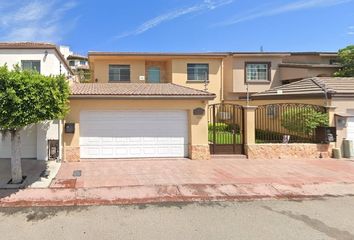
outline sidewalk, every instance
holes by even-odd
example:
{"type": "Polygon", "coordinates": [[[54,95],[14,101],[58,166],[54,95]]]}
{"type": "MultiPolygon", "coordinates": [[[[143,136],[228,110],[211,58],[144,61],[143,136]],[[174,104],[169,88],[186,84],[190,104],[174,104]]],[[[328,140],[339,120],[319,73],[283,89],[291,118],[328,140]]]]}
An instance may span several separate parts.
{"type": "Polygon", "coordinates": [[[203,185],[139,186],[118,187],[86,188],[36,189],[32,188],[21,190],[14,192],[11,190],[1,190],[0,207],[17,207],[40,206],[106,205],[127,204],[140,204],[166,202],[182,202],[205,201],[241,201],[263,199],[299,199],[334,196],[332,197],[354,195],[354,184],[340,184],[328,183],[318,185],[314,184],[293,186],[276,184],[249,184],[203,185]]]}
{"type": "Polygon", "coordinates": [[[225,159],[221,158],[208,161],[192,161],[184,159],[177,160],[135,161],[116,161],[102,160],[73,163],[63,163],[56,178],[52,182],[50,188],[29,188],[18,190],[0,189],[0,206],[51,206],[74,205],[125,204],[164,202],[170,201],[177,202],[203,201],[246,200],[269,198],[303,198],[327,196],[335,196],[354,195],[354,162],[346,160],[323,159],[305,160],[295,160],[275,159],[269,160],[225,159]],[[73,177],[73,171],[81,170],[81,176],[73,177]]]}

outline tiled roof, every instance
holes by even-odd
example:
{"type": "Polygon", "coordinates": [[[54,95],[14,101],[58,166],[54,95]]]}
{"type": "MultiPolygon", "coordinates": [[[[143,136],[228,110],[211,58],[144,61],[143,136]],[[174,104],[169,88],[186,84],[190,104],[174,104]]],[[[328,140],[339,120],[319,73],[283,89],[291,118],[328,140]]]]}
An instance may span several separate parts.
{"type": "Polygon", "coordinates": [[[52,48],[56,48],[56,45],[50,43],[34,42],[0,42],[0,49],[33,49],[52,48]]]}
{"type": "Polygon", "coordinates": [[[82,55],[76,54],[71,54],[73,55],[69,55],[67,58],[68,60],[71,59],[77,59],[88,60],[88,57],[82,55]]]}
{"type": "Polygon", "coordinates": [[[331,77],[315,77],[313,78],[309,78],[281,86],[270,89],[266,91],[254,94],[250,97],[253,99],[258,99],[281,98],[287,98],[303,96],[312,97],[324,96],[325,91],[330,96],[349,96],[354,97],[354,77],[349,78],[331,77]]]}
{"type": "Polygon", "coordinates": [[[162,98],[160,97],[195,98],[215,99],[215,94],[178,85],[170,83],[76,83],[71,86],[71,91],[72,97],[89,96],[106,96],[128,98],[155,97],[162,98]]]}

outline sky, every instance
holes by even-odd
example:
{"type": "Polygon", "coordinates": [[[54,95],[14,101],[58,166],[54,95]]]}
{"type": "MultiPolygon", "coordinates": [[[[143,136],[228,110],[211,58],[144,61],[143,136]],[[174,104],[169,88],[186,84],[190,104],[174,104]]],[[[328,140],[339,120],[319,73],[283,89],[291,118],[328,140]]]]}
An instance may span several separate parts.
{"type": "Polygon", "coordinates": [[[354,0],[227,0],[99,0],[0,0],[0,41],[31,41],[50,42],[60,45],[68,45],[76,53],[85,54],[89,51],[180,52],[248,51],[260,51],[261,47],[266,51],[334,51],[354,43],[354,0]]]}

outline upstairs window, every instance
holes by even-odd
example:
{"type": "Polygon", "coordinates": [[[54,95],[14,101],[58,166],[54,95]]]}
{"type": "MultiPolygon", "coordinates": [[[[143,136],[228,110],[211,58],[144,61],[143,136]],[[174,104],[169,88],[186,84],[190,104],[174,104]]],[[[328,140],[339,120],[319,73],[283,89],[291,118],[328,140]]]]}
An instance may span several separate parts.
{"type": "Polygon", "coordinates": [[[41,70],[40,65],[40,60],[22,60],[21,62],[21,66],[22,70],[32,70],[36,71],[40,73],[41,70]]]}
{"type": "Polygon", "coordinates": [[[75,66],[75,61],[74,60],[70,60],[69,62],[69,66],[75,66]]]}
{"type": "Polygon", "coordinates": [[[246,82],[259,81],[270,81],[270,63],[266,62],[262,63],[253,63],[249,62],[245,64],[245,78],[246,82]]]}
{"type": "Polygon", "coordinates": [[[130,65],[109,65],[109,81],[130,81],[130,65]]]}
{"type": "Polygon", "coordinates": [[[86,65],[86,61],[82,60],[80,60],[80,65],[86,65]]]}
{"type": "Polygon", "coordinates": [[[190,81],[202,81],[209,80],[209,64],[187,64],[187,80],[190,81]]]}

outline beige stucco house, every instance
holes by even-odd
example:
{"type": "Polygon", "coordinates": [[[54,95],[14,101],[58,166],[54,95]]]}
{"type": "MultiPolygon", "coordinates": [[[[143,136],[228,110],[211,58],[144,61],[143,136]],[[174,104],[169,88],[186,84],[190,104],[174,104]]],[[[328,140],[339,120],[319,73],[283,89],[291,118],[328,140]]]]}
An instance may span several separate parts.
{"type": "Polygon", "coordinates": [[[303,103],[329,107],[328,108],[328,112],[332,112],[330,120],[330,126],[336,127],[336,133],[337,141],[334,143],[336,148],[340,148],[344,154],[343,143],[344,140],[350,140],[354,141],[354,78],[324,77],[316,77],[312,78],[309,78],[285,85],[273,88],[266,91],[254,94],[251,96],[253,103],[261,103],[266,102],[269,104],[284,102],[303,103]]]}
{"type": "MultiPolygon", "coordinates": [[[[243,53],[153,53],[89,52],[88,56],[92,79],[90,83],[72,85],[72,94],[70,100],[71,111],[65,121],[63,152],[66,161],[79,161],[80,159],[105,158],[124,159],[165,157],[188,157],[192,159],[210,159],[208,127],[210,123],[209,107],[224,103],[230,103],[239,105],[240,116],[249,114],[246,107],[243,111],[241,106],[256,104],[250,96],[255,93],[260,92],[309,77],[330,76],[340,67],[336,63],[337,53],[298,52],[272,53],[259,52],[243,53]]],[[[253,136],[247,136],[247,126],[239,127],[244,133],[245,142],[253,136]]],[[[268,100],[257,100],[259,104],[268,100]]]]}

